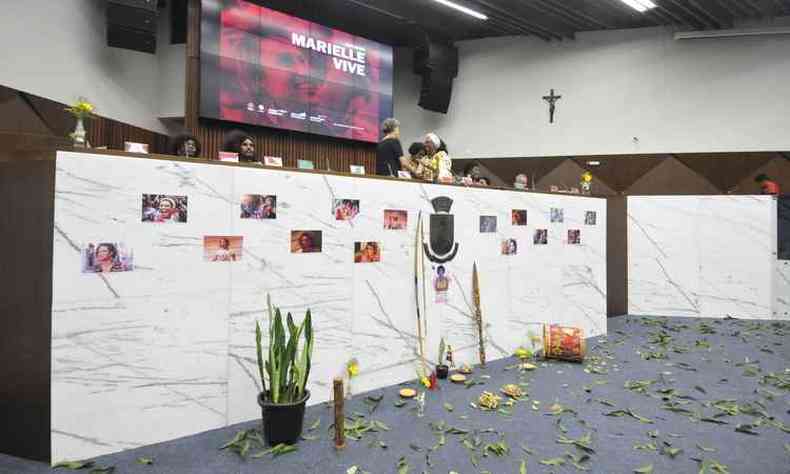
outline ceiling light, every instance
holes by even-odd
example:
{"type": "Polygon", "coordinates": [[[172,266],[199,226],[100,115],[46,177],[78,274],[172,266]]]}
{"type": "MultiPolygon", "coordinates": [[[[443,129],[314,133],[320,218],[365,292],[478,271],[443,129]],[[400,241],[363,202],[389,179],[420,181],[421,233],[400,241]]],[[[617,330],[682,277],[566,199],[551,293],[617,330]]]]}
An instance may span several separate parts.
{"type": "MultiPolygon", "coordinates": [[[[476,11],[455,3],[448,0],[433,0],[436,2],[446,6],[462,12],[481,20],[486,20],[489,18],[483,14],[476,11]]],[[[637,0],[642,1],[644,0],[637,0]]]]}
{"type": "Polygon", "coordinates": [[[656,8],[656,4],[650,0],[619,0],[627,5],[641,13],[651,9],[656,8]]]}
{"type": "Polygon", "coordinates": [[[602,163],[599,161],[595,160],[593,161],[587,161],[587,165],[592,166],[598,166],[602,163]]]}

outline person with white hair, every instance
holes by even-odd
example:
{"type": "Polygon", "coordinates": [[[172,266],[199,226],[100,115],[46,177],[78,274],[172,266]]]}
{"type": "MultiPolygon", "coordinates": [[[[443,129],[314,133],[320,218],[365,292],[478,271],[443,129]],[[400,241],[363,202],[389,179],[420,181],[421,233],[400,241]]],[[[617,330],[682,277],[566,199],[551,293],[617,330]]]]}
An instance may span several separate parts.
{"type": "Polygon", "coordinates": [[[528,183],[528,178],[526,174],[521,173],[521,174],[516,175],[513,187],[516,189],[520,189],[524,190],[527,189],[528,183]]]}
{"type": "Polygon", "coordinates": [[[433,172],[436,181],[442,183],[451,183],[454,181],[452,171],[452,162],[447,150],[446,144],[441,140],[437,134],[430,132],[424,138],[423,143],[425,147],[426,155],[430,160],[429,166],[433,172]]]}
{"type": "Polygon", "coordinates": [[[401,169],[401,159],[404,155],[400,141],[400,133],[399,122],[393,118],[388,118],[382,122],[382,132],[383,138],[377,147],[376,174],[384,176],[397,176],[397,172],[401,169]]]}

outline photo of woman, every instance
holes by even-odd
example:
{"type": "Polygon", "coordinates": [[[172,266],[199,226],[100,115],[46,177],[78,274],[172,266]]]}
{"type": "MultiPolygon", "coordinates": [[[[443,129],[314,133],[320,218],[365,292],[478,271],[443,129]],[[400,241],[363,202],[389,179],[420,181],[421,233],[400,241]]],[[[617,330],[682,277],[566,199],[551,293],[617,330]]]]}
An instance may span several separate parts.
{"type": "Polygon", "coordinates": [[[579,244],[581,243],[580,238],[580,230],[576,229],[569,229],[568,232],[568,244],[579,244]]]}
{"type": "Polygon", "coordinates": [[[142,222],[165,223],[187,223],[187,196],[182,196],[155,194],[142,194],[142,222]]]}
{"type": "Polygon", "coordinates": [[[379,262],[381,257],[380,250],[380,246],[378,242],[355,242],[355,246],[354,263],[366,263],[379,262]]]}
{"type": "Polygon", "coordinates": [[[502,255],[517,255],[517,241],[513,238],[502,241],[502,255]]]}
{"type": "Polygon", "coordinates": [[[333,213],[336,220],[351,221],[359,214],[360,208],[360,204],[359,200],[345,199],[335,199],[333,202],[333,213]]]}
{"type": "Polygon", "coordinates": [[[547,229],[536,229],[535,232],[533,242],[536,245],[546,245],[547,243],[547,229]]]}
{"type": "Polygon", "coordinates": [[[124,247],[123,244],[105,242],[96,244],[90,242],[82,252],[82,273],[101,273],[124,272],[133,270],[132,256],[132,252],[124,247]]]}
{"type": "Polygon", "coordinates": [[[322,231],[306,231],[298,230],[291,232],[291,253],[319,253],[322,249],[322,231]]]}
{"type": "Polygon", "coordinates": [[[245,219],[276,219],[276,209],[277,197],[273,195],[244,194],[241,198],[240,207],[240,218],[245,219]]]}
{"type": "Polygon", "coordinates": [[[243,237],[239,236],[204,236],[204,259],[213,262],[229,262],[241,260],[242,254],[242,249],[243,237]]]}
{"type": "Polygon", "coordinates": [[[512,217],[512,226],[527,226],[527,210],[521,210],[513,209],[511,213],[512,217]]]}

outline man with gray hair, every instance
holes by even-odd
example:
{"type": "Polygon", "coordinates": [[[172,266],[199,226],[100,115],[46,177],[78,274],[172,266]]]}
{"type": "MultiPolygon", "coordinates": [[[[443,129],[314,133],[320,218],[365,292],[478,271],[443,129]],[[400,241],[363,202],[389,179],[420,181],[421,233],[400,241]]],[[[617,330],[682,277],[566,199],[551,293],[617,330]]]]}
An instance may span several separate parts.
{"type": "Polygon", "coordinates": [[[376,174],[386,176],[397,176],[397,173],[401,168],[400,162],[403,155],[402,147],[399,139],[400,135],[399,122],[393,118],[388,118],[382,122],[382,140],[377,146],[376,174]]]}

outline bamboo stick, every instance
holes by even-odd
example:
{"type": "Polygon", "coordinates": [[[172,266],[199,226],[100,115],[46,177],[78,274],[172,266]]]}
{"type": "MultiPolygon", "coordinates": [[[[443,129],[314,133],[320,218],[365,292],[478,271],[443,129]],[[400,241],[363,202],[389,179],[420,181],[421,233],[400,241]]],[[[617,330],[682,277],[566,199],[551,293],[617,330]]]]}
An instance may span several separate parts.
{"type": "Polygon", "coordinates": [[[334,417],[335,439],[335,448],[339,450],[344,449],[346,445],[344,431],[344,393],[343,380],[340,376],[333,379],[334,407],[334,417]]]}

